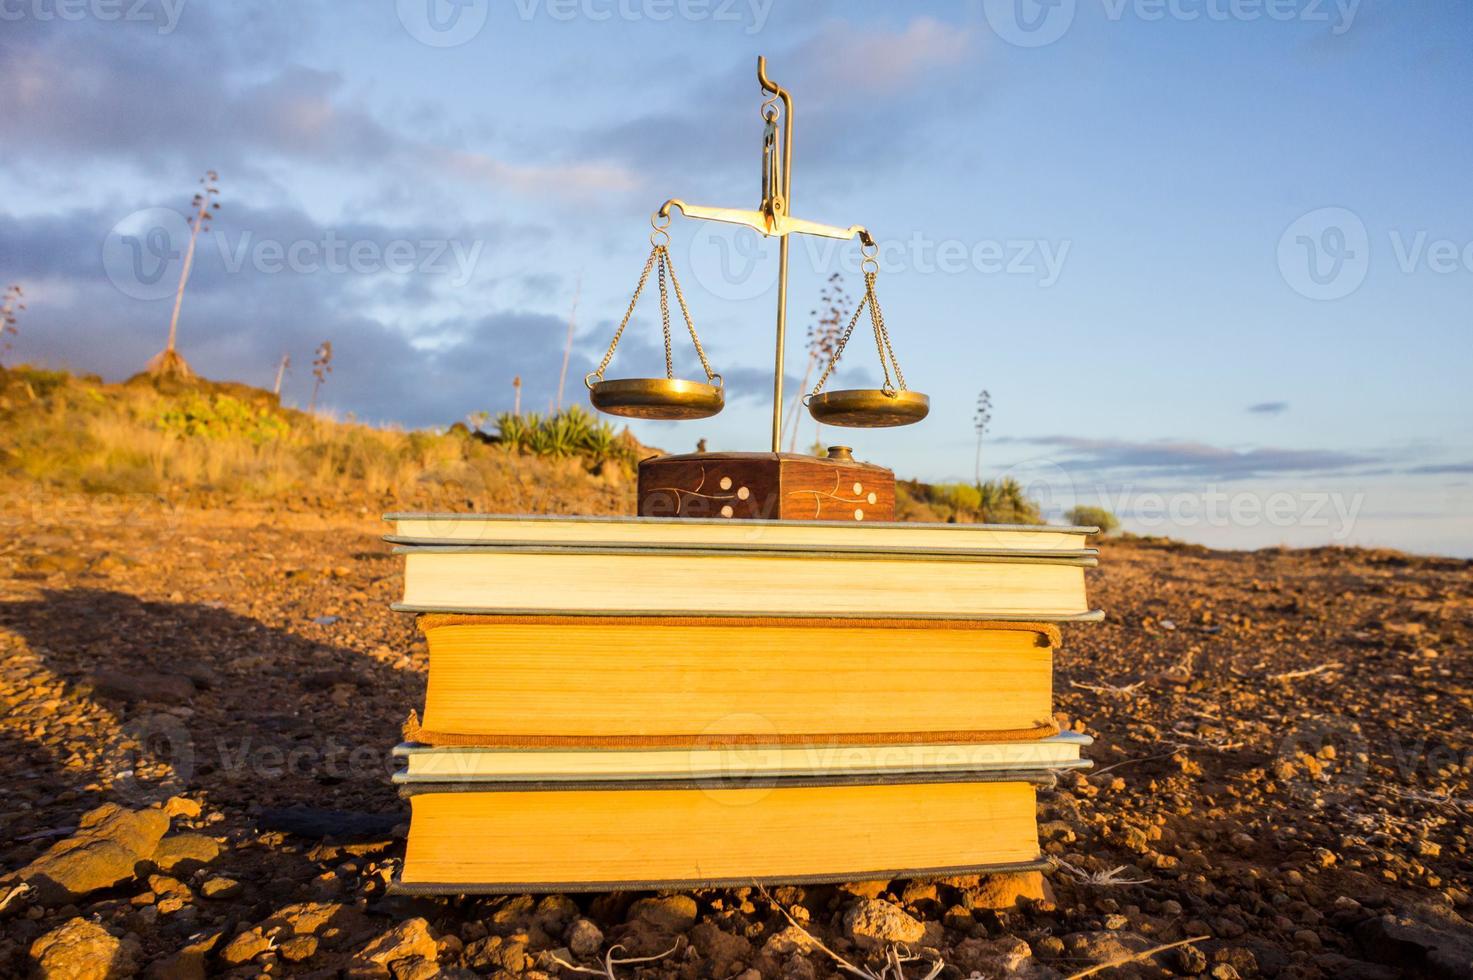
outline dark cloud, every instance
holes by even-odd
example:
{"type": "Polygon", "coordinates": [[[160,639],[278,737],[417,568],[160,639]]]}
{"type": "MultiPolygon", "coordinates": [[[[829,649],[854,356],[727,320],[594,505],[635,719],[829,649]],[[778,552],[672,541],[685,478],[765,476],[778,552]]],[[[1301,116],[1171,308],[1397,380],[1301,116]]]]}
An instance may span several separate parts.
{"type": "MultiPolygon", "coordinates": [[[[986,79],[977,71],[976,39],[971,31],[920,15],[897,31],[867,31],[843,20],[831,20],[801,33],[800,39],[768,60],[770,76],[796,94],[795,195],[812,196],[805,181],[823,177],[825,189],[872,183],[878,173],[907,166],[910,159],[951,152],[950,128],[958,111],[973,111],[984,95],[986,79]],[[906,155],[893,152],[900,145],[908,147],[906,155]]],[[[743,125],[743,107],[758,105],[754,58],[746,55],[719,67],[688,65],[685,72],[705,75],[684,82],[688,110],[663,109],[584,133],[580,147],[585,153],[605,155],[637,172],[685,174],[688,186],[672,190],[693,203],[741,206],[750,198],[763,125],[754,108],[743,125]]]]}
{"type": "MultiPolygon", "coordinates": [[[[212,233],[202,234],[180,321],[180,351],[202,375],[269,386],[280,355],[290,353],[294,366],[283,394],[301,404],[308,398],[312,349],[324,339],[334,342],[336,369],[322,390],[321,405],[362,418],[418,425],[447,424],[473,411],[510,408],[513,376],[522,376],[524,406],[543,408],[554,401],[568,325],[563,317],[513,310],[483,316],[433,315],[429,310],[464,308],[464,291],[477,289],[490,275],[479,265],[468,270],[456,266],[454,246],[465,256],[476,250],[481,263],[499,250],[518,247],[523,233],[493,225],[397,226],[360,221],[326,226],[291,208],[226,207],[212,233]],[[402,247],[409,271],[396,272],[386,266],[395,247],[402,247]],[[339,242],[338,271],[327,268],[332,241],[339,242]],[[355,247],[367,264],[351,266],[355,247]]],[[[103,266],[103,242],[118,216],[96,209],[40,218],[0,215],[0,266],[12,270],[34,298],[16,343],[16,358],[119,378],[133,374],[164,344],[177,274],[177,257],[159,281],[167,295],[137,299],[115,265],[103,266]]],[[[602,354],[579,342],[569,358],[569,392],[578,398],[578,382],[602,354]]],[[[663,359],[658,347],[630,342],[627,352],[636,360],[663,359]]],[[[176,256],[183,242],[171,241],[166,251],[176,256]]]]}
{"type": "Polygon", "coordinates": [[[1473,461],[1457,463],[1420,465],[1403,470],[1402,472],[1412,475],[1454,475],[1473,474],[1473,461]]]}
{"type": "Polygon", "coordinates": [[[1277,415],[1286,412],[1289,408],[1289,403],[1284,401],[1271,401],[1269,402],[1262,402],[1251,405],[1246,409],[1250,413],[1272,415],[1277,415]]]}
{"type": "Polygon", "coordinates": [[[293,4],[287,17],[191,3],[173,34],[160,34],[147,24],[102,22],[6,21],[0,36],[0,92],[5,92],[5,111],[0,113],[0,143],[7,150],[0,167],[38,166],[66,160],[82,175],[95,165],[128,166],[150,178],[161,171],[197,173],[208,167],[274,187],[278,170],[294,179],[303,165],[318,166],[328,173],[360,176],[366,164],[386,185],[405,184],[418,188],[412,204],[424,208],[441,199],[426,177],[515,191],[526,190],[581,200],[631,187],[631,176],[601,163],[602,153],[565,161],[558,150],[541,160],[524,151],[515,165],[465,143],[464,134],[419,108],[403,119],[366,100],[336,72],[307,67],[293,60],[302,36],[311,36],[317,13],[293,4]]]}
{"type": "Polygon", "coordinates": [[[1270,474],[1312,473],[1321,474],[1349,471],[1378,462],[1377,457],[1324,449],[1290,449],[1269,447],[1240,450],[1194,442],[1169,440],[1135,441],[1053,435],[1027,438],[1005,438],[994,441],[1053,447],[1063,456],[1060,462],[1103,470],[1127,470],[1161,476],[1225,480],[1258,477],[1270,474]]]}

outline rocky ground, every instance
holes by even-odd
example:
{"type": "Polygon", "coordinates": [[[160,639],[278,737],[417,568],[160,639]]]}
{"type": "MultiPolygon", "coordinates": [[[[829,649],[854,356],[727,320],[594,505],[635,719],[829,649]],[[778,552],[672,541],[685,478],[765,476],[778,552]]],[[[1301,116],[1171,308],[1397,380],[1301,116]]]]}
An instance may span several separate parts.
{"type": "Polygon", "coordinates": [[[401,722],[423,693],[427,656],[408,619],[387,610],[401,583],[374,513],[271,509],[173,509],[154,498],[15,498],[0,502],[8,530],[0,546],[0,750],[0,976],[297,976],[576,975],[560,961],[589,968],[615,943],[624,957],[674,952],[659,961],[612,967],[618,977],[836,976],[839,956],[880,976],[888,950],[910,950],[904,976],[985,976],[1072,976],[1195,936],[1195,941],[1099,971],[1102,976],[1473,977],[1468,821],[1473,814],[1473,563],[1352,550],[1220,552],[1153,542],[1108,542],[1090,587],[1108,622],[1068,629],[1056,676],[1057,702],[1069,725],[1096,736],[1093,773],[1064,779],[1041,803],[1045,850],[1059,861],[1045,894],[1020,879],[871,882],[838,887],[426,900],[385,894],[402,854],[405,809],[387,779],[401,722]]]}

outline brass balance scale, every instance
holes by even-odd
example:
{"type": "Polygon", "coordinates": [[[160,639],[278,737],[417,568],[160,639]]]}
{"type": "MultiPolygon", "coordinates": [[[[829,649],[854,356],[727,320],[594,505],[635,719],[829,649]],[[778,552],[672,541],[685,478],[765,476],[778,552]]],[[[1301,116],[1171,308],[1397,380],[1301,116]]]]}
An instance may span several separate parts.
{"type": "Polygon", "coordinates": [[[860,241],[865,291],[804,405],[818,422],[836,426],[867,428],[899,426],[921,421],[929,413],[929,397],[907,389],[875,291],[878,245],[863,225],[840,228],[790,216],[794,108],[791,94],[766,76],[766,58],[758,57],[757,75],[763,94],[762,201],[757,211],[701,206],[670,198],[652,215],[651,250],[628,307],[598,368],[584,378],[594,407],[608,414],[641,419],[690,420],[712,417],[725,407],[723,379],[711,366],[699,338],[668,249],[672,209],[687,217],[745,226],[779,241],[771,454],[705,453],[655,457],[640,464],[640,513],[683,517],[768,518],[844,516],[856,520],[893,517],[893,473],[880,467],[854,462],[844,447],[834,447],[826,459],[781,453],[784,398],[783,389],[790,235],[801,234],[860,241]],[[665,378],[604,379],[605,373],[653,271],[659,290],[666,368],[665,378]],[[883,375],[882,388],[823,391],[865,310],[868,315],[883,375]],[[705,374],[704,382],[674,377],[669,296],[672,291],[705,374]],[[869,480],[870,491],[863,480],[832,472],[835,467],[852,469],[869,480]],[[693,487],[656,485],[671,481],[693,483],[693,487]]]}

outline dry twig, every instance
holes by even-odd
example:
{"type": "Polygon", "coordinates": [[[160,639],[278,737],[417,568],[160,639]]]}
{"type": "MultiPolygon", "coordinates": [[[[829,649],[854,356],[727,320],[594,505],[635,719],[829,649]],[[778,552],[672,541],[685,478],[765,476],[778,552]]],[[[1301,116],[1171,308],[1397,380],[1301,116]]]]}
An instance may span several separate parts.
{"type": "Polygon", "coordinates": [[[885,951],[885,965],[876,972],[865,966],[858,966],[845,959],[826,945],[797,920],[785,907],[771,896],[764,886],[758,885],[759,892],[792,925],[808,936],[817,949],[829,956],[841,970],[866,980],[907,980],[903,968],[906,963],[927,962],[931,969],[920,980],[934,980],[946,966],[943,959],[930,960],[910,954],[909,950],[899,946],[891,945],[885,951]]]}
{"type": "Polygon", "coordinates": [[[1145,680],[1138,681],[1128,685],[1120,686],[1108,684],[1093,685],[1071,680],[1071,687],[1087,690],[1093,693],[1122,697],[1129,697],[1145,684],[1145,680]]]}
{"type": "Polygon", "coordinates": [[[1121,865],[1102,872],[1093,872],[1084,870],[1061,858],[1053,857],[1053,862],[1073,876],[1077,883],[1088,885],[1109,887],[1120,886],[1128,886],[1148,883],[1152,880],[1148,878],[1133,879],[1120,877],[1126,872],[1126,865],[1121,865]]]}
{"type": "Polygon", "coordinates": [[[0,911],[4,911],[14,900],[23,896],[31,891],[32,886],[27,883],[23,882],[16,885],[0,898],[0,911]]]}
{"type": "Polygon", "coordinates": [[[615,954],[625,948],[620,944],[613,945],[607,952],[600,968],[591,968],[570,963],[553,954],[550,959],[557,965],[572,972],[606,978],[606,980],[620,980],[615,972],[616,967],[661,960],[673,954],[680,948],[682,940],[679,937],[669,950],[657,955],[644,957],[616,958],[615,954]]]}
{"type": "Polygon", "coordinates": [[[1297,679],[1315,675],[1343,667],[1342,662],[1329,662],[1313,668],[1268,675],[1268,679],[1278,681],[1297,679]]]}
{"type": "Polygon", "coordinates": [[[1075,980],[1131,963],[1143,961],[1160,953],[1175,948],[1197,942],[1206,941],[1212,937],[1203,935],[1153,947],[1128,957],[1119,958],[1096,965],[1070,975],[1066,980],[1075,980]]]}

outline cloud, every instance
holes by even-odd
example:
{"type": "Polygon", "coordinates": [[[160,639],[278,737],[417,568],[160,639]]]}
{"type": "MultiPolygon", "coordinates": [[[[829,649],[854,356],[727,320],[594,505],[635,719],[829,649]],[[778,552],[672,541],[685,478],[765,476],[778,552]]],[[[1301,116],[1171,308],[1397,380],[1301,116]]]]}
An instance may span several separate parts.
{"type": "MultiPolygon", "coordinates": [[[[830,189],[873,180],[887,168],[907,167],[907,159],[926,155],[932,140],[950,149],[955,112],[959,106],[974,107],[983,96],[980,78],[958,70],[973,61],[978,47],[975,31],[920,15],[897,30],[867,28],[846,20],[828,20],[788,49],[769,58],[769,76],[795,94],[802,173],[810,179],[823,175],[830,189]],[[910,154],[894,154],[898,145],[907,145],[910,154]]],[[[671,191],[695,203],[740,206],[752,196],[753,155],[759,147],[761,124],[756,112],[755,63],[746,54],[717,69],[695,63],[688,72],[707,71],[684,88],[692,109],[659,110],[584,132],[579,142],[583,153],[604,155],[635,172],[686,174],[689,184],[671,191]]]]}
{"type": "MultiPolygon", "coordinates": [[[[0,38],[0,90],[6,93],[6,111],[0,114],[0,142],[7,148],[2,167],[70,161],[80,166],[127,163],[142,175],[165,169],[202,170],[207,164],[224,173],[267,179],[277,165],[312,165],[356,176],[368,161],[382,180],[423,186],[427,173],[473,185],[575,199],[636,187],[636,176],[591,149],[583,159],[504,161],[485,149],[463,145],[459,132],[434,135],[421,117],[402,127],[356,96],[340,73],[302,66],[290,59],[297,46],[282,38],[278,45],[251,39],[279,37],[269,26],[273,18],[191,7],[175,35],[160,36],[148,30],[118,31],[115,24],[20,21],[18,32],[8,21],[0,38]]],[[[311,11],[294,4],[291,17],[280,20],[310,34],[311,11]]]]}
{"type": "MultiPolygon", "coordinates": [[[[449,244],[459,243],[462,255],[486,256],[518,247],[531,232],[489,224],[382,224],[364,221],[322,224],[296,209],[240,207],[224,209],[214,231],[201,237],[180,323],[180,351],[201,374],[269,387],[278,358],[288,352],[295,364],[283,394],[300,405],[308,400],[311,351],[322,339],[334,342],[336,369],[322,390],[321,405],[362,418],[418,425],[448,424],[473,411],[510,408],[513,376],[522,376],[524,405],[543,410],[554,400],[566,333],[566,317],[514,309],[483,316],[464,315],[464,291],[484,287],[485,275],[472,270],[472,282],[462,285],[449,244]],[[395,272],[387,256],[398,246],[409,265],[395,272]],[[340,242],[335,259],[324,249],[333,241],[340,242]],[[356,268],[350,255],[357,246],[360,260],[356,268]]],[[[103,267],[102,242],[118,217],[109,210],[82,209],[55,216],[23,218],[0,214],[0,267],[14,270],[34,298],[15,344],[15,358],[121,379],[137,371],[164,344],[177,266],[160,279],[169,295],[154,299],[137,299],[115,286],[103,267]]],[[[570,397],[579,398],[578,380],[596,365],[597,352],[575,343],[568,372],[570,397]]]]}
{"type": "Polygon", "coordinates": [[[1403,470],[1404,473],[1412,475],[1452,475],[1473,474],[1473,461],[1468,462],[1420,465],[1403,470]]]}
{"type": "Polygon", "coordinates": [[[1262,402],[1251,405],[1246,409],[1250,413],[1272,415],[1277,415],[1286,412],[1289,408],[1289,403],[1284,401],[1271,401],[1269,402],[1262,402]]]}
{"type": "Polygon", "coordinates": [[[1241,450],[1188,441],[1167,440],[1139,441],[1088,438],[1062,435],[1004,439],[996,442],[1038,445],[1055,448],[1067,457],[1059,462],[1103,470],[1127,470],[1160,476],[1224,480],[1244,479],[1272,474],[1312,473],[1318,474],[1341,473],[1378,462],[1378,457],[1325,449],[1294,449],[1269,447],[1241,450]]]}

